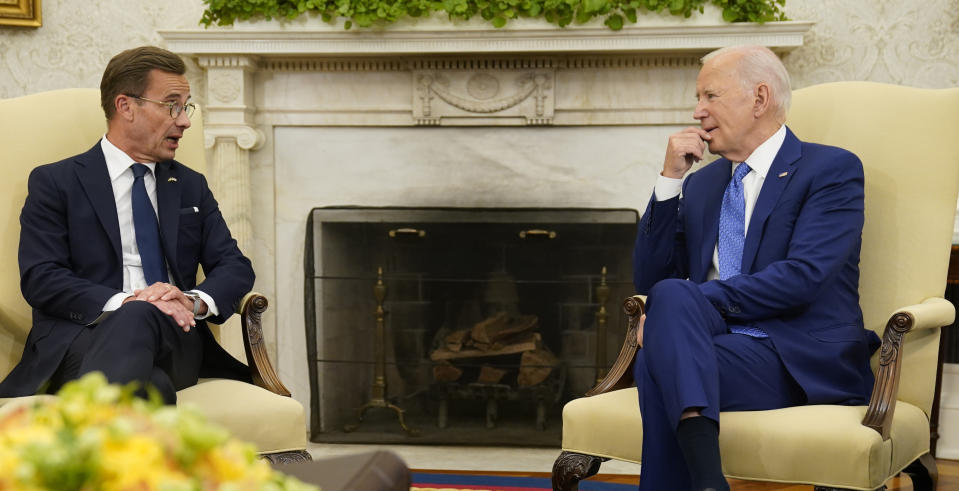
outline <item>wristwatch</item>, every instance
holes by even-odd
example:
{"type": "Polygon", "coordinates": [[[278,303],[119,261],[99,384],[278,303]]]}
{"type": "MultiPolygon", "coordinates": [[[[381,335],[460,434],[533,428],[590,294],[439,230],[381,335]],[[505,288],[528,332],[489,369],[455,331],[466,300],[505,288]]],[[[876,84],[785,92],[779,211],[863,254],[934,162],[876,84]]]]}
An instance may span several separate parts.
{"type": "Polygon", "coordinates": [[[193,302],[193,313],[194,317],[200,315],[201,304],[202,300],[199,295],[193,292],[183,292],[186,297],[190,298],[193,302]]]}

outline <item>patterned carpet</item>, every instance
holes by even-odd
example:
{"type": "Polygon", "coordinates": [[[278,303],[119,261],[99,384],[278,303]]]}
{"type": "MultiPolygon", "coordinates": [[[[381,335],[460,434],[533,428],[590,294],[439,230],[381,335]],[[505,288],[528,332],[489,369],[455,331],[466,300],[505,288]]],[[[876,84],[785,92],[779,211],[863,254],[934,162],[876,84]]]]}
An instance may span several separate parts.
{"type": "MultiPolygon", "coordinates": [[[[413,475],[411,491],[457,491],[476,490],[499,491],[548,491],[552,489],[550,479],[546,477],[520,477],[479,474],[462,474],[428,473],[414,472],[413,475]]],[[[632,491],[636,489],[636,485],[621,484],[601,482],[592,482],[587,480],[580,483],[579,490],[584,491],[632,491]]]]}

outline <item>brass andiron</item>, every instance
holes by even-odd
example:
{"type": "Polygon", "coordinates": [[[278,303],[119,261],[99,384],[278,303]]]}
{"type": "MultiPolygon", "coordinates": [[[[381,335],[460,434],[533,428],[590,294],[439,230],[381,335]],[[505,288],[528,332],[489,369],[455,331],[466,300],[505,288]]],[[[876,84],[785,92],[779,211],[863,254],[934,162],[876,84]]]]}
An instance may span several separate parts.
{"type": "Polygon", "coordinates": [[[352,425],[344,425],[344,431],[351,432],[357,429],[362,422],[365,412],[372,408],[388,408],[396,412],[401,428],[410,436],[418,436],[418,431],[409,428],[405,422],[403,409],[386,401],[385,354],[385,311],[383,304],[386,294],[386,288],[383,282],[383,272],[382,267],[378,267],[376,284],[374,288],[374,296],[377,302],[375,314],[376,322],[376,328],[374,341],[375,370],[373,383],[371,389],[371,399],[365,404],[357,409],[358,424],[352,425]]]}
{"type": "Polygon", "coordinates": [[[607,267],[603,266],[601,273],[601,281],[596,290],[596,295],[599,305],[599,309],[596,315],[597,326],[595,339],[596,359],[596,384],[600,383],[606,375],[607,371],[606,340],[607,336],[607,324],[608,314],[606,308],[606,304],[609,297],[610,289],[607,283],[607,267]]]}

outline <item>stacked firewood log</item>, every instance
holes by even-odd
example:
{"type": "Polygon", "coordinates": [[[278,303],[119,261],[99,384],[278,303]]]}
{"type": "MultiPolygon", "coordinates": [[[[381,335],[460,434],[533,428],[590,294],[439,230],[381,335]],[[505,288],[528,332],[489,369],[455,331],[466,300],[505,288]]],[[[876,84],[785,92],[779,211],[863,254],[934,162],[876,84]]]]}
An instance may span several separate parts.
{"type": "Polygon", "coordinates": [[[512,316],[504,312],[500,312],[477,323],[471,328],[455,330],[444,337],[440,346],[429,355],[435,363],[433,373],[435,381],[444,383],[459,382],[476,382],[486,384],[508,383],[510,374],[516,374],[516,385],[524,388],[542,383],[558,365],[558,358],[543,345],[541,335],[538,331],[538,317],[531,315],[512,316]],[[470,373],[469,377],[476,380],[463,380],[465,372],[472,372],[466,368],[479,365],[478,374],[470,373]],[[511,361],[519,356],[518,370],[509,366],[511,361]]]}

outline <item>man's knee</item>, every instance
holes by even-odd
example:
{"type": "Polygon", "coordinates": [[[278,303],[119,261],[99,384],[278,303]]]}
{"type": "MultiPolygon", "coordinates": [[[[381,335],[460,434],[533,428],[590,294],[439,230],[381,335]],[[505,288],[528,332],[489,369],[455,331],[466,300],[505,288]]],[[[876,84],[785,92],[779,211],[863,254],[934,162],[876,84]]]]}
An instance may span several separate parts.
{"type": "Polygon", "coordinates": [[[691,300],[695,299],[697,295],[701,295],[697,285],[694,282],[682,279],[666,279],[658,282],[650,289],[647,300],[647,307],[651,303],[662,302],[664,298],[672,302],[678,301],[691,300]]]}
{"type": "Polygon", "coordinates": [[[111,316],[138,317],[154,316],[158,313],[162,314],[156,306],[149,302],[143,301],[130,301],[121,305],[111,316]]]}
{"type": "Polygon", "coordinates": [[[95,329],[100,332],[111,331],[121,332],[127,335],[156,335],[155,329],[130,329],[130,326],[147,327],[158,327],[166,316],[154,305],[145,301],[131,301],[122,305],[95,329]]]}

